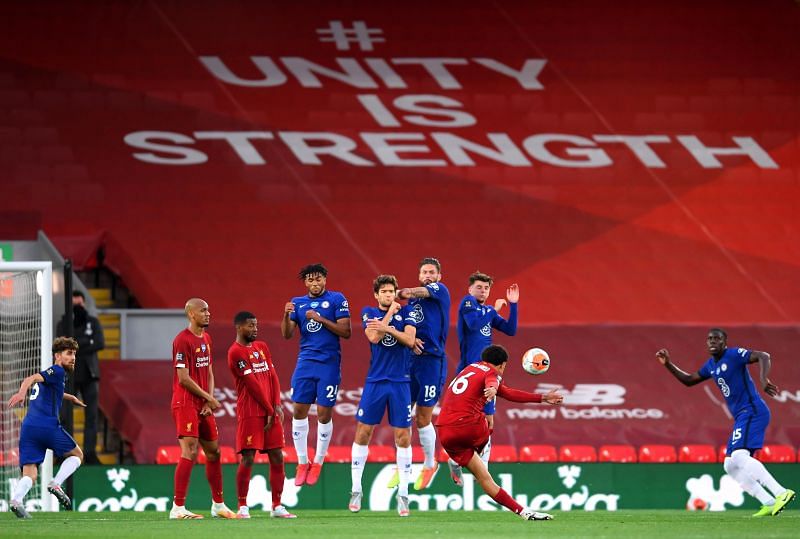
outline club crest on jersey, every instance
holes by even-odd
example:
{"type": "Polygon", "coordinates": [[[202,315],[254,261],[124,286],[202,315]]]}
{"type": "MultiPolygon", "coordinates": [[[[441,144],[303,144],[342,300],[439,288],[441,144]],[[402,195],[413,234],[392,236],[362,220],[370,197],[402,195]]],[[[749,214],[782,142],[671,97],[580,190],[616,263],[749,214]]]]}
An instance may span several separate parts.
{"type": "Polygon", "coordinates": [[[314,320],[309,320],[306,326],[307,331],[311,332],[312,333],[317,332],[323,328],[321,327],[323,327],[321,323],[314,320]]]}
{"type": "Polygon", "coordinates": [[[259,353],[258,351],[254,351],[253,354],[256,359],[260,358],[259,357],[259,353]]]}
{"type": "Polygon", "coordinates": [[[248,435],[246,439],[246,445],[252,445],[252,443],[253,435],[248,435]]]}
{"type": "Polygon", "coordinates": [[[201,344],[201,348],[202,352],[205,352],[207,348],[206,344],[202,343],[204,344],[201,344]]]}
{"type": "Polygon", "coordinates": [[[186,427],[186,431],[191,431],[193,423],[191,422],[187,422],[186,427]]]}
{"type": "Polygon", "coordinates": [[[408,314],[417,324],[421,323],[424,319],[424,315],[422,307],[420,304],[415,304],[412,311],[408,314]]]}
{"type": "Polygon", "coordinates": [[[381,344],[388,347],[394,346],[397,342],[396,337],[395,339],[392,335],[386,334],[385,334],[381,341],[381,344]]]}
{"type": "Polygon", "coordinates": [[[487,324],[480,329],[480,333],[485,336],[491,336],[492,332],[491,324],[487,324]]]}
{"type": "Polygon", "coordinates": [[[727,369],[727,364],[723,363],[720,368],[724,373],[727,369]]]}
{"type": "Polygon", "coordinates": [[[396,314],[395,316],[394,314],[394,319],[397,321],[402,321],[402,316],[398,314],[396,314]]]}
{"type": "Polygon", "coordinates": [[[330,303],[327,301],[323,301],[321,304],[322,308],[328,308],[330,307],[330,303]]]}

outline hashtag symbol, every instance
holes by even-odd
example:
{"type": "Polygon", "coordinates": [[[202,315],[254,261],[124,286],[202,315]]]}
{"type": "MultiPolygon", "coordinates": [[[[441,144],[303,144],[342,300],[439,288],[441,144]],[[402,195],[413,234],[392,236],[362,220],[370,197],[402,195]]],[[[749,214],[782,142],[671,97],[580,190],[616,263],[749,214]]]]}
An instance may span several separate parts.
{"type": "Polygon", "coordinates": [[[317,34],[324,37],[318,38],[322,42],[335,42],[337,50],[350,50],[350,43],[357,43],[361,50],[366,51],[373,51],[373,43],[385,42],[384,38],[379,36],[384,32],[378,28],[368,28],[364,21],[354,21],[351,28],[345,28],[341,21],[335,20],[330,22],[329,28],[316,29],[317,34]]]}

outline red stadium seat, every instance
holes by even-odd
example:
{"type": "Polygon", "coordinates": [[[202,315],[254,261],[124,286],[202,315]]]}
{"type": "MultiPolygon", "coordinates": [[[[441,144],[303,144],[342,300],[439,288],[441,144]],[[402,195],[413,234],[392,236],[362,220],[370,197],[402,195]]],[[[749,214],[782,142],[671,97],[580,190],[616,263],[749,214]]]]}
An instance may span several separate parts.
{"type": "Polygon", "coordinates": [[[705,444],[688,444],[680,447],[678,451],[678,461],[685,463],[713,463],[717,461],[717,453],[714,446],[705,444]]]}
{"type": "Polygon", "coordinates": [[[672,463],[677,462],[677,454],[674,446],[668,445],[661,445],[656,444],[641,446],[639,450],[639,463],[672,463]]]}
{"type": "Polygon", "coordinates": [[[560,447],[559,454],[559,461],[564,462],[597,462],[597,452],[593,446],[585,445],[565,445],[560,447]]]}
{"type": "Polygon", "coordinates": [[[333,446],[329,446],[327,454],[325,458],[325,462],[338,463],[351,463],[351,446],[335,446],[331,445],[333,446]]]}
{"type": "Polygon", "coordinates": [[[396,449],[394,446],[378,445],[376,446],[370,446],[367,462],[386,463],[396,462],[396,449]]]}
{"type": "Polygon", "coordinates": [[[788,445],[768,444],[763,447],[758,453],[757,457],[761,462],[772,463],[793,463],[797,460],[795,452],[793,447],[788,445]]]}
{"type": "Polygon", "coordinates": [[[181,450],[180,446],[160,446],[157,450],[155,459],[157,464],[177,464],[181,457],[181,450]]]}
{"type": "Polygon", "coordinates": [[[498,444],[491,447],[490,462],[518,462],[518,456],[515,446],[498,444]]]}
{"type": "Polygon", "coordinates": [[[519,462],[556,462],[558,458],[556,447],[552,445],[524,445],[519,452],[519,462]]]}
{"type": "Polygon", "coordinates": [[[598,454],[598,461],[603,462],[630,463],[635,463],[637,460],[637,456],[636,449],[630,445],[605,445],[600,447],[598,454]]]}

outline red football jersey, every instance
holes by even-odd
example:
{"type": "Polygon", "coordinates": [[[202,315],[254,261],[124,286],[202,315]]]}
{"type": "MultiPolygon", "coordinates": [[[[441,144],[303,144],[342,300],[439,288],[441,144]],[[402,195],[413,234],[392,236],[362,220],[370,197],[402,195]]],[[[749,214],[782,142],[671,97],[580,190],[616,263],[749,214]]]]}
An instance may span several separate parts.
{"type": "Polygon", "coordinates": [[[173,376],[173,385],[172,408],[191,406],[200,410],[206,401],[195,395],[179,384],[177,368],[187,368],[190,376],[203,391],[208,391],[209,387],[208,381],[212,358],[211,347],[211,337],[205,330],[200,337],[195,336],[188,328],[178,334],[173,342],[173,350],[172,354],[174,371],[173,376]]]}
{"type": "Polygon", "coordinates": [[[468,365],[460,372],[445,390],[440,413],[436,422],[436,426],[464,425],[476,423],[485,419],[483,408],[487,401],[484,395],[484,389],[490,387],[499,387],[500,377],[492,366],[486,363],[479,362],[468,365]]]}
{"type": "Polygon", "coordinates": [[[275,407],[280,406],[280,389],[277,376],[267,344],[262,341],[254,341],[249,347],[234,342],[228,351],[228,365],[236,381],[237,399],[237,418],[262,417],[266,416],[270,413],[267,404],[274,411],[275,407]]]}

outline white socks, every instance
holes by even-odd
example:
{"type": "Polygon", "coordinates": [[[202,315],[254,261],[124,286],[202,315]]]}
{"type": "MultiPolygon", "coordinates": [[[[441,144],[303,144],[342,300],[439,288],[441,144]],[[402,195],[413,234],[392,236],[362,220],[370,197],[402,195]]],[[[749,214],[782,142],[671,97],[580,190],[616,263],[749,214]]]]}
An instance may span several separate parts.
{"type": "Polygon", "coordinates": [[[773,494],[781,494],[786,490],[777,482],[760,462],[752,457],[747,450],[737,450],[724,460],[724,470],[735,479],[746,492],[757,499],[764,505],[771,505],[775,504],[775,498],[764,487],[768,488],[773,494]]]}
{"type": "Polygon", "coordinates": [[[327,455],[328,448],[330,444],[333,427],[333,422],[332,419],[327,423],[322,423],[318,422],[317,437],[317,443],[316,452],[314,460],[315,463],[322,463],[327,455]]]}
{"type": "Polygon", "coordinates": [[[480,456],[481,459],[485,465],[488,470],[489,464],[492,445],[491,436],[490,436],[480,456]]]}
{"type": "Polygon", "coordinates": [[[419,438],[424,454],[424,467],[431,468],[435,466],[435,456],[436,436],[436,432],[433,424],[430,424],[425,427],[418,429],[419,438]]]}
{"type": "Polygon", "coordinates": [[[351,451],[351,466],[352,492],[362,492],[362,478],[369,450],[367,445],[361,445],[353,443],[351,451]]]}
{"type": "Polygon", "coordinates": [[[403,496],[408,496],[408,484],[411,480],[412,450],[410,446],[403,448],[396,446],[396,459],[399,478],[398,495],[403,496]]]}
{"type": "Polygon", "coordinates": [[[294,419],[292,421],[292,433],[293,441],[299,464],[308,464],[308,452],[307,441],[309,428],[308,417],[300,420],[294,419]]]}
{"type": "Polygon", "coordinates": [[[11,496],[11,501],[21,504],[27,494],[32,487],[32,482],[31,478],[27,476],[23,476],[22,478],[18,480],[16,485],[11,496]]]}
{"type": "Polygon", "coordinates": [[[81,460],[76,456],[70,456],[63,461],[56,476],[54,477],[53,482],[60,486],[71,475],[81,466],[81,460]]]}

